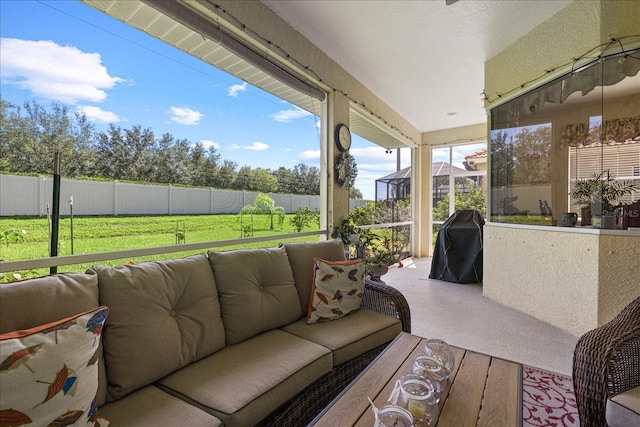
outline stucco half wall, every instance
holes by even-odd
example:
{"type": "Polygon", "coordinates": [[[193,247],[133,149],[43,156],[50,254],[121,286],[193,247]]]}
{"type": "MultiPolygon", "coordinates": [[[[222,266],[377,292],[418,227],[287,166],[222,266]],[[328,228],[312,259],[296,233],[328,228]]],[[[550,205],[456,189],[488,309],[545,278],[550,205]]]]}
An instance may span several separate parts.
{"type": "Polygon", "coordinates": [[[527,226],[508,224],[487,223],[484,228],[483,293],[486,297],[523,312],[578,336],[610,320],[630,302],[640,295],[640,232],[575,228],[527,226]]]}

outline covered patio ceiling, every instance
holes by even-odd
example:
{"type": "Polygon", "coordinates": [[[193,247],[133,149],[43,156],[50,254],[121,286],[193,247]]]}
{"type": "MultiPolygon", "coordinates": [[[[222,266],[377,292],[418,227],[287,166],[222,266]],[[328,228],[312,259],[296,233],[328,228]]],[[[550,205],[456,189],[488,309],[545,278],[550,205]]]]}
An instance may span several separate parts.
{"type": "Polygon", "coordinates": [[[420,0],[385,1],[333,0],[296,1],[292,0],[262,0],[267,6],[339,64],[421,132],[426,132],[472,125],[486,122],[482,92],[484,88],[484,63],[569,4],[568,0],[543,1],[533,0],[420,0]]]}

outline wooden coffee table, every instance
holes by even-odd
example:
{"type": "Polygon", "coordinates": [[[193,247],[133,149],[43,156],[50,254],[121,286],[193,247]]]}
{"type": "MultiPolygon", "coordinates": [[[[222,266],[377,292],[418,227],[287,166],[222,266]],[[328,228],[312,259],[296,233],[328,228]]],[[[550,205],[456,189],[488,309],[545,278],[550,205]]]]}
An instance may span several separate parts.
{"type": "MultiPolygon", "coordinates": [[[[441,427],[490,426],[520,426],[522,422],[521,401],[522,365],[460,348],[452,347],[455,357],[455,366],[439,404],[439,416],[437,426],[441,427]]],[[[367,397],[371,397],[378,409],[385,405],[397,379],[411,371],[414,356],[422,352],[426,339],[402,332],[366,369],[309,424],[317,427],[354,426],[370,427],[374,425],[374,417],[367,397]]]]}

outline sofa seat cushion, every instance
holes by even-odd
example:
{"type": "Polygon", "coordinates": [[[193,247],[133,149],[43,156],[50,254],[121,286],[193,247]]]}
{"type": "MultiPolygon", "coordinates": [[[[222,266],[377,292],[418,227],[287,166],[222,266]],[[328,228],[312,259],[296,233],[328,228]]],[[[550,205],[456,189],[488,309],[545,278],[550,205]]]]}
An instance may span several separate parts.
{"type": "Polygon", "coordinates": [[[109,402],[153,382],[222,348],[225,344],[225,339],[215,281],[206,255],[201,254],[185,258],[112,267],[98,266],[93,267],[99,276],[100,301],[110,309],[103,335],[104,356],[107,369],[108,388],[107,397],[109,402]]]}
{"type": "Polygon", "coordinates": [[[221,419],[226,427],[254,425],[316,380],[331,370],[332,366],[331,352],[327,348],[276,329],[258,335],[250,339],[224,349],[161,380],[157,384],[166,391],[184,399],[221,419]]]}
{"type": "Polygon", "coordinates": [[[333,351],[333,362],[335,366],[352,359],[367,351],[391,341],[402,331],[402,326],[399,320],[366,308],[362,308],[352,314],[329,322],[311,324],[307,324],[305,318],[281,328],[282,330],[297,336],[316,343],[328,348],[333,351]]]}
{"type": "Polygon", "coordinates": [[[281,326],[296,320],[302,316],[302,312],[294,282],[293,276],[286,252],[282,249],[260,249],[236,250],[225,252],[209,252],[209,258],[218,289],[227,345],[235,344],[261,333],[281,326]]]}
{"type": "Polygon", "coordinates": [[[345,253],[344,246],[341,240],[335,239],[330,240],[315,242],[294,242],[281,244],[287,254],[292,271],[301,306],[305,311],[309,304],[311,293],[311,288],[313,284],[314,260],[316,257],[327,261],[345,261],[345,253]]]}
{"type": "Polygon", "coordinates": [[[606,407],[606,421],[610,427],[619,427],[636,426],[640,425],[640,386],[634,388],[611,397],[607,400],[606,407]]]}
{"type": "Polygon", "coordinates": [[[182,400],[163,391],[157,387],[151,385],[138,390],[116,401],[110,403],[100,408],[100,415],[109,421],[113,427],[120,426],[150,427],[165,426],[214,427],[222,426],[222,422],[214,416],[182,400]]]}

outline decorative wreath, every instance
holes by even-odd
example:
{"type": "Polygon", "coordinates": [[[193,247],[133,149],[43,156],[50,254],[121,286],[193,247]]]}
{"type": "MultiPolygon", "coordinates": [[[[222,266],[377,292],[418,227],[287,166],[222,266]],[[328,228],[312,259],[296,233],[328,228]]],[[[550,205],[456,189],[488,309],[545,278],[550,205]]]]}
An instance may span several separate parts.
{"type": "Polygon", "coordinates": [[[339,155],[336,162],[335,166],[336,174],[336,178],[339,185],[346,188],[350,188],[354,186],[355,182],[358,172],[357,165],[354,157],[348,153],[344,152],[339,155]]]}

